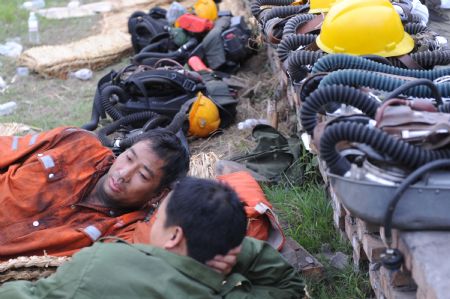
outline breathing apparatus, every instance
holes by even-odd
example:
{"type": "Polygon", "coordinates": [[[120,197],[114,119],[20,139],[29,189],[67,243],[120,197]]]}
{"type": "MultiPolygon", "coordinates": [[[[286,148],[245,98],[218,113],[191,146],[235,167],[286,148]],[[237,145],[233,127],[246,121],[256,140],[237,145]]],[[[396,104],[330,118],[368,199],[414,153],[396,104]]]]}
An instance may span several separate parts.
{"type": "MultiPolygon", "coordinates": [[[[296,12],[291,1],[260,0],[253,3],[252,12],[258,21],[266,41],[276,47],[278,56],[288,74],[297,97],[301,103],[297,112],[302,127],[312,138],[312,150],[326,163],[329,179],[336,193],[351,214],[368,222],[386,226],[388,238],[392,227],[404,229],[450,229],[450,221],[446,215],[450,205],[445,199],[450,193],[449,176],[448,172],[450,155],[450,104],[446,102],[450,91],[448,80],[450,68],[432,69],[437,65],[449,65],[450,53],[446,46],[446,42],[422,23],[423,18],[414,13],[413,8],[406,0],[393,4],[386,0],[347,0],[335,3],[318,17],[314,13],[316,3],[310,3],[308,9],[296,12]],[[447,195],[433,194],[433,187],[447,195]],[[417,207],[413,212],[410,205],[417,207]],[[319,23],[311,26],[313,20],[319,23]],[[431,205],[434,212],[428,211],[431,205]],[[405,197],[404,204],[400,197],[405,197]]],[[[388,248],[382,259],[386,267],[396,268],[402,263],[402,254],[388,243],[388,248]]]]}

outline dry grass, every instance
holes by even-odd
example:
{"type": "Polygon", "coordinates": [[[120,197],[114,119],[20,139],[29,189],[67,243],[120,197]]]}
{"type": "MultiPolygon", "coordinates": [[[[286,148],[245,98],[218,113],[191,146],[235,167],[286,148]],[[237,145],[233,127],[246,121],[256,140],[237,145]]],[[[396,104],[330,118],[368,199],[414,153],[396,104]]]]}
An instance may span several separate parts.
{"type": "Polygon", "coordinates": [[[195,177],[202,178],[211,179],[216,177],[215,166],[216,163],[219,159],[214,152],[202,152],[191,156],[190,161],[190,166],[189,175],[195,177]]]}
{"type": "Polygon", "coordinates": [[[0,136],[5,136],[20,135],[29,132],[30,130],[39,131],[40,129],[28,126],[28,125],[20,123],[16,123],[12,122],[14,123],[0,123],[0,136]]]}

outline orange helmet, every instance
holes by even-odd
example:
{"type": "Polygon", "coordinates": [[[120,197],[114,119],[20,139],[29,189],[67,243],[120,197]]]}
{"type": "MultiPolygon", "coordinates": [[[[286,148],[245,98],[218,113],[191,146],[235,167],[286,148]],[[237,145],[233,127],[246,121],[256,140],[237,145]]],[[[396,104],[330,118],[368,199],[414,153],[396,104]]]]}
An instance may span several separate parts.
{"type": "Polygon", "coordinates": [[[220,122],[219,110],[212,100],[205,96],[200,92],[197,94],[197,98],[194,102],[190,110],[189,115],[189,134],[200,137],[206,137],[213,132],[219,128],[220,122]]]}

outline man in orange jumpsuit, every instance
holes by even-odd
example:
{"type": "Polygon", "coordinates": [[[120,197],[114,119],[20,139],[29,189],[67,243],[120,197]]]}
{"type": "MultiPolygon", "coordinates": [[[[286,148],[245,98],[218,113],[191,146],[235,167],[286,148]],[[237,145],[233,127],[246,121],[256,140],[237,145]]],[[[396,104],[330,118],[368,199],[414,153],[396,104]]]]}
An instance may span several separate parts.
{"type": "Polygon", "coordinates": [[[145,134],[131,147],[116,158],[110,150],[104,147],[92,133],[76,128],[57,128],[47,132],[19,137],[0,137],[0,261],[23,255],[70,255],[82,248],[90,245],[102,236],[133,233],[129,225],[150,216],[155,203],[166,194],[173,182],[187,174],[189,163],[189,156],[176,135],[164,129],[153,130],[145,134]]]}

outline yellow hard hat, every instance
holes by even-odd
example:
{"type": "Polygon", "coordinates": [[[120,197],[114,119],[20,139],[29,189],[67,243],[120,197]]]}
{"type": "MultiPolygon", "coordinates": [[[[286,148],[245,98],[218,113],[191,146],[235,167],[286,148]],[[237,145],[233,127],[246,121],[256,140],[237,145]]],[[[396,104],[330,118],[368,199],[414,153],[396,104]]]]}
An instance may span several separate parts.
{"type": "Polygon", "coordinates": [[[189,134],[200,137],[206,137],[213,132],[219,128],[220,122],[219,110],[212,100],[205,96],[200,92],[197,94],[197,98],[194,102],[190,110],[189,115],[189,134]]]}
{"type": "Polygon", "coordinates": [[[216,3],[212,0],[197,0],[195,4],[193,6],[195,14],[200,17],[206,19],[213,21],[215,21],[216,20],[218,16],[218,12],[216,3]]]}
{"type": "Polygon", "coordinates": [[[328,12],[332,5],[338,1],[334,0],[311,0],[309,1],[310,7],[309,13],[311,14],[318,13],[328,12]]]}
{"type": "Polygon", "coordinates": [[[322,25],[320,35],[316,38],[316,42],[319,48],[328,53],[341,53],[357,55],[365,55],[372,54],[387,57],[403,55],[410,52],[414,47],[414,42],[410,35],[405,32],[399,15],[389,0],[344,0],[333,5],[326,16],[322,25]]]}

